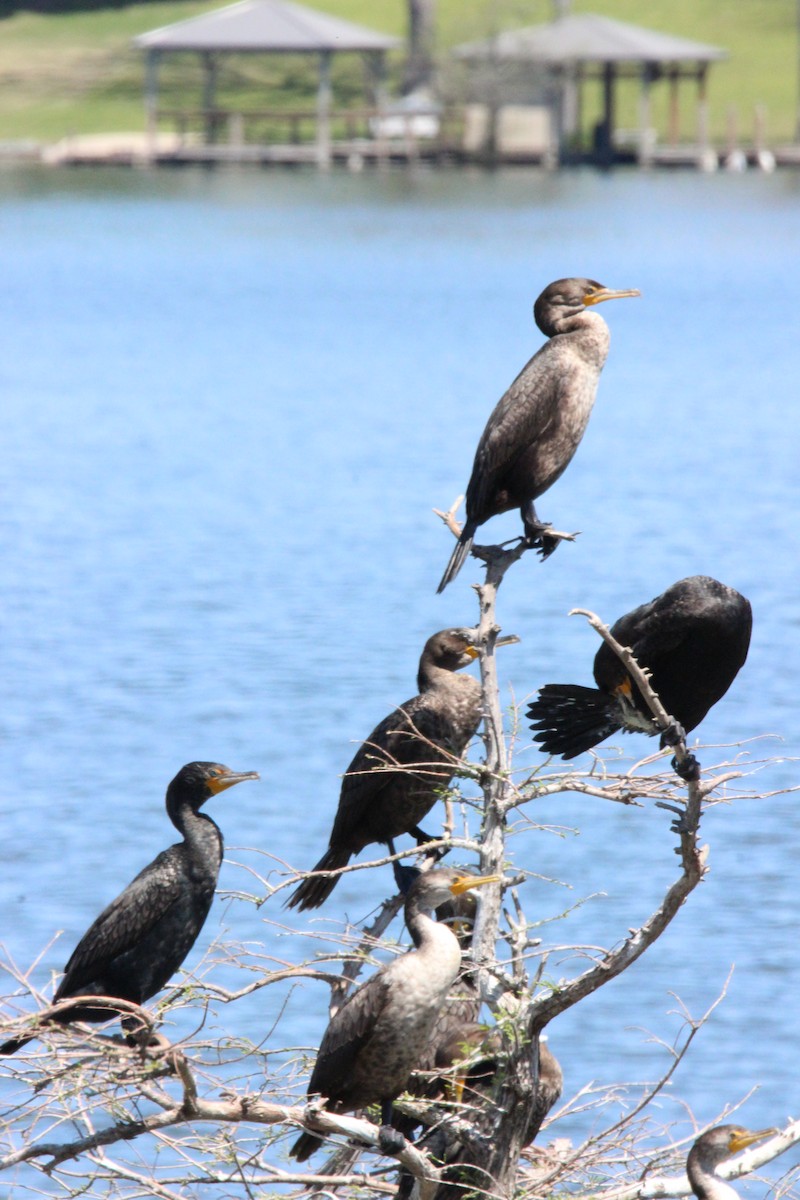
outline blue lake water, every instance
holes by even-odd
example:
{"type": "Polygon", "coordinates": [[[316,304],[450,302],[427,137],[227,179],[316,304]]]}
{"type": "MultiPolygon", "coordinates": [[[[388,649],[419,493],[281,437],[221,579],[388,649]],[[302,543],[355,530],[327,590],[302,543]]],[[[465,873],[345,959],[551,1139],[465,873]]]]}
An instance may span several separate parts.
{"type": "MultiPolygon", "coordinates": [[[[215,759],[262,775],[209,806],[227,838],[221,893],[187,968],[223,933],[289,963],[308,953],[307,921],[272,902],[258,909],[225,893],[264,892],[253,871],[279,881],[280,861],[308,869],[326,846],[342,774],[358,741],[396,704],[413,694],[418,654],[431,631],[477,619],[471,564],[442,597],[434,593],[452,541],[433,513],[465,489],[477,437],[494,402],[542,340],[531,319],[532,300],[551,278],[584,273],[614,287],[640,287],[641,300],[603,306],[613,339],[590,428],[570,469],[539,504],[541,516],[582,535],[543,566],[530,554],[505,579],[498,610],[502,626],[523,639],[501,659],[506,704],[548,681],[589,682],[596,636],[568,609],[587,606],[610,621],[686,574],[710,573],[746,593],[756,614],[750,659],[734,687],[701,727],[704,766],[744,752],[746,764],[770,760],[740,787],[772,794],[715,808],[702,823],[712,871],[667,933],[637,966],[549,1029],[571,1095],[590,1082],[652,1081],[664,1070],[683,1006],[697,1018],[730,980],[726,995],[660,1101],[662,1120],[686,1123],[684,1103],[704,1122],[752,1091],[740,1117],[753,1128],[800,1115],[795,997],[799,988],[796,880],[799,844],[796,694],[800,672],[797,251],[800,240],[800,177],[511,172],[381,175],[7,170],[0,175],[0,422],[0,578],[4,848],[0,892],[0,937],[8,954],[45,989],[96,912],[173,836],[163,811],[164,786],[186,760],[215,759]]],[[[594,896],[567,919],[542,926],[550,977],[579,969],[559,947],[616,943],[651,913],[677,869],[667,814],[566,795],[528,806],[525,816],[562,834],[522,828],[509,845],[515,865],[534,873],[520,893],[529,919],[551,919],[582,898],[594,896]]],[[[349,875],[314,921],[321,934],[365,917],[392,887],[386,870],[349,875]]],[[[327,992],[312,983],[290,994],[278,1035],[285,1044],[314,1046],[325,1023],[327,992]]],[[[218,1012],[217,1027],[256,1038],[267,1036],[286,994],[272,987],[218,1012]]],[[[559,1121],[550,1134],[579,1140],[598,1120],[582,1114],[559,1121]]],[[[519,518],[509,514],[482,532],[482,542],[516,535],[519,518]]],[[[519,771],[538,763],[523,727],[515,751],[519,771]]],[[[176,1017],[176,1036],[194,1028],[187,1012],[176,1017]]]]}

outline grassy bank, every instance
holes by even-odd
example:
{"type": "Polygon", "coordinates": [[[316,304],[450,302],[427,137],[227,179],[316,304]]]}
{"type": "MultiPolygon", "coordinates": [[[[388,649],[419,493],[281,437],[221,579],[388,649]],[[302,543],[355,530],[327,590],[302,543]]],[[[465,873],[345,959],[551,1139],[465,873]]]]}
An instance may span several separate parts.
{"type": "MultiPolygon", "coordinates": [[[[45,14],[19,10],[0,21],[0,139],[54,140],[71,133],[142,130],[142,56],[130,44],[136,34],[221,6],[219,0],[171,2],[45,14]]],[[[710,79],[711,120],[714,137],[723,137],[728,107],[736,105],[743,136],[750,134],[755,105],[767,106],[769,139],[782,142],[794,137],[797,106],[797,12],[795,0],[653,0],[645,7],[640,0],[574,0],[573,12],[591,11],[728,48],[730,59],[712,69],[710,79]]],[[[456,43],[485,35],[490,29],[490,12],[501,26],[511,28],[548,19],[553,8],[549,0],[438,0],[438,40],[440,53],[456,43]]],[[[240,58],[232,61],[227,82],[241,89],[251,107],[300,106],[313,98],[313,73],[294,60],[240,58]]],[[[402,36],[405,26],[405,0],[312,0],[318,9],[402,36]]],[[[165,69],[166,99],[189,96],[188,104],[199,103],[199,71],[189,59],[165,69]]],[[[362,79],[358,65],[343,58],[336,71],[341,96],[355,95],[362,79]]],[[[635,123],[636,87],[622,95],[621,123],[635,123]]],[[[655,89],[655,124],[665,128],[666,87],[655,89]]],[[[684,134],[691,136],[691,92],[687,86],[684,134]]]]}

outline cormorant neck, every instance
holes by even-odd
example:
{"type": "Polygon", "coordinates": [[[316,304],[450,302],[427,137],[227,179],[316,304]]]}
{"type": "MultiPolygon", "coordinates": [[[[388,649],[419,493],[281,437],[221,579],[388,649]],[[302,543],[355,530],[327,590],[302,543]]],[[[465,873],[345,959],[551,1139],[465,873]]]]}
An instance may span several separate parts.
{"type": "Polygon", "coordinates": [[[716,1174],[715,1170],[710,1170],[701,1165],[695,1164],[690,1164],[687,1171],[692,1189],[698,1200],[742,1200],[734,1188],[716,1174]]]}
{"type": "Polygon", "coordinates": [[[445,942],[449,945],[451,939],[457,948],[460,958],[460,947],[453,931],[445,924],[434,920],[429,910],[421,907],[414,896],[405,904],[405,923],[417,950],[432,940],[445,942]]]}
{"type": "Polygon", "coordinates": [[[733,1187],[716,1175],[707,1176],[700,1182],[693,1184],[693,1191],[699,1200],[742,1200],[733,1187]]]}
{"type": "Polygon", "coordinates": [[[193,840],[193,836],[202,835],[210,825],[219,833],[216,823],[207,815],[199,813],[188,799],[175,798],[167,796],[167,814],[175,827],[187,841],[193,840]]]}
{"type": "Polygon", "coordinates": [[[447,667],[440,665],[431,659],[423,658],[420,664],[417,680],[418,692],[422,694],[443,683],[447,683],[455,678],[471,679],[471,676],[456,676],[457,666],[447,667]]]}
{"type": "Polygon", "coordinates": [[[591,331],[595,336],[602,335],[607,341],[609,336],[607,324],[599,314],[580,305],[573,307],[568,307],[564,305],[544,314],[539,322],[539,327],[544,334],[550,338],[563,334],[585,331],[591,331]]]}

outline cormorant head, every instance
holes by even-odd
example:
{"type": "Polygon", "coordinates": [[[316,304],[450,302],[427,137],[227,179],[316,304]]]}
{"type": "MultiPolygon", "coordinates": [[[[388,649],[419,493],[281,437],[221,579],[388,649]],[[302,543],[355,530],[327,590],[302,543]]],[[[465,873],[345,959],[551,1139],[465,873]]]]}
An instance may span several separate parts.
{"type": "Polygon", "coordinates": [[[258,779],[259,775],[255,772],[235,772],[222,764],[211,762],[196,761],[185,765],[170,783],[167,792],[167,810],[171,812],[187,804],[196,812],[212,796],[245,780],[258,779]]]}
{"type": "Polygon", "coordinates": [[[440,867],[421,873],[411,886],[406,899],[406,910],[413,908],[426,912],[432,912],[444,904],[456,901],[469,891],[490,883],[500,882],[502,877],[498,875],[474,875],[462,870],[440,867]]]}
{"type": "Polygon", "coordinates": [[[587,308],[611,299],[641,296],[638,289],[612,290],[594,280],[579,277],[557,280],[547,286],[534,303],[534,319],[539,328],[548,338],[561,331],[561,322],[565,319],[579,314],[587,308]]]}
{"type": "MultiPolygon", "coordinates": [[[[463,949],[470,947],[478,900],[472,891],[467,890],[455,895],[451,894],[445,902],[437,906],[435,910],[437,920],[446,923],[456,935],[463,949]]],[[[411,888],[421,877],[423,873],[416,867],[404,864],[397,861],[393,865],[395,880],[401,894],[407,896],[411,888]]],[[[458,869],[458,874],[474,877],[474,873],[467,867],[458,869]]]]}
{"type": "Polygon", "coordinates": [[[776,1134],[778,1130],[773,1128],[756,1131],[751,1131],[735,1124],[723,1124],[707,1131],[696,1140],[687,1158],[687,1169],[699,1168],[700,1172],[705,1171],[713,1172],[714,1168],[730,1156],[739,1152],[754,1143],[776,1134]]]}
{"type": "MultiPolygon", "coordinates": [[[[420,663],[420,680],[423,673],[423,664],[434,666],[447,670],[454,671],[461,669],[479,657],[479,650],[477,644],[477,630],[473,628],[462,628],[458,627],[440,631],[429,638],[425,645],[420,663]]],[[[496,638],[495,647],[515,643],[520,640],[515,634],[496,638]]],[[[424,686],[420,682],[420,691],[424,686]]]]}

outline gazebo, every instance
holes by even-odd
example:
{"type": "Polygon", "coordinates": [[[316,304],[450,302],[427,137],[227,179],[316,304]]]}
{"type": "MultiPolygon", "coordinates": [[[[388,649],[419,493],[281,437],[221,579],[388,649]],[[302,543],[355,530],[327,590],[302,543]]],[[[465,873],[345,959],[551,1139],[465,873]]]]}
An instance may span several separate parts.
{"type": "Polygon", "coordinates": [[[376,80],[383,77],[386,52],[402,45],[401,40],[285,0],[242,0],[223,8],[142,34],[134,39],[134,44],[146,53],[145,101],[148,130],[154,134],[157,119],[160,63],[166,55],[190,52],[200,55],[204,70],[203,110],[214,110],[218,66],[221,56],[228,54],[306,54],[316,56],[318,67],[318,84],[316,110],[317,156],[320,164],[330,160],[331,60],[334,53],[355,52],[365,56],[371,62],[376,80]]]}
{"type": "Polygon", "coordinates": [[[667,79],[670,89],[669,140],[677,141],[678,119],[678,93],[681,80],[693,80],[697,85],[698,139],[701,147],[707,143],[707,76],[711,63],[727,58],[726,50],[591,14],[561,16],[550,23],[506,32],[483,41],[460,45],[453,52],[457,59],[486,66],[510,64],[529,65],[539,72],[549,91],[556,95],[555,114],[559,152],[562,160],[567,156],[570,137],[581,132],[584,83],[589,80],[601,80],[603,97],[603,115],[594,132],[594,158],[608,164],[615,156],[615,89],[618,78],[639,78],[641,86],[638,129],[638,152],[640,160],[646,160],[650,150],[650,88],[656,81],[667,79]]]}

